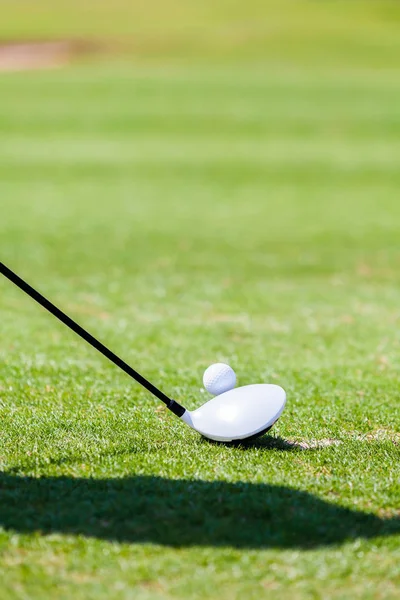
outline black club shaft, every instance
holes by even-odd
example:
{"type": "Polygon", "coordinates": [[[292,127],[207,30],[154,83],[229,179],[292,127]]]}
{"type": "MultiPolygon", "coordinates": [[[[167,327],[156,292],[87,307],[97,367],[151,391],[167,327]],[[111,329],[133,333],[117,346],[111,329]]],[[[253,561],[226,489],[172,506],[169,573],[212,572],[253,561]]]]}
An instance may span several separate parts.
{"type": "Polygon", "coordinates": [[[0,262],[0,273],[2,274],[14,284],[84,340],[145,388],[152,394],[164,403],[172,412],[178,416],[182,416],[185,412],[185,408],[175,401],[170,398],[140,374],[72,319],[5,265],[4,263],[0,262]]]}

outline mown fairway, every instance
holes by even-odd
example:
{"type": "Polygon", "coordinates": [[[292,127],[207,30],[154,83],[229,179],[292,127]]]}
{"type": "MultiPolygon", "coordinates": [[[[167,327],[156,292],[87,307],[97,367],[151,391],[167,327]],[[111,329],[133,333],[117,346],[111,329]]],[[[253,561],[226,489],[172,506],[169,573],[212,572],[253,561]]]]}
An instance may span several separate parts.
{"type": "Polygon", "coordinates": [[[278,3],[222,3],[218,12],[212,3],[160,3],[130,10],[119,0],[112,18],[106,2],[88,19],[75,2],[61,4],[59,18],[45,10],[19,18],[8,4],[0,29],[2,39],[84,36],[124,36],[124,46],[106,60],[85,62],[61,70],[0,74],[0,259],[18,271],[156,384],[192,409],[206,398],[200,385],[203,369],[216,360],[229,361],[237,371],[240,384],[267,381],[281,384],[288,392],[288,406],[271,436],[239,448],[206,443],[161,407],[155,400],[4,280],[0,281],[0,551],[1,599],[74,600],[198,598],[397,599],[400,583],[400,409],[400,68],[399,9],[395,2],[287,3],[287,14],[278,3]]]}

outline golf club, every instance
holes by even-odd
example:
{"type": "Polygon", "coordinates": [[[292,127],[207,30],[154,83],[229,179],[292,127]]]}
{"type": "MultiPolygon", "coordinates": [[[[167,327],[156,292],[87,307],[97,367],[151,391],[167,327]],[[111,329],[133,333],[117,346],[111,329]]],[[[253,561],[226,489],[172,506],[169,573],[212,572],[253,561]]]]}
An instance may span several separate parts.
{"type": "Polygon", "coordinates": [[[269,430],[277,420],[283,411],[286,400],[285,391],[279,386],[272,384],[256,384],[238,387],[214,397],[194,411],[188,411],[181,404],[170,398],[131,367],[36,290],[0,261],[0,272],[13,283],[82,338],[166,405],[169,410],[182,419],[185,423],[205,437],[214,441],[227,442],[252,439],[260,436],[269,430]]]}

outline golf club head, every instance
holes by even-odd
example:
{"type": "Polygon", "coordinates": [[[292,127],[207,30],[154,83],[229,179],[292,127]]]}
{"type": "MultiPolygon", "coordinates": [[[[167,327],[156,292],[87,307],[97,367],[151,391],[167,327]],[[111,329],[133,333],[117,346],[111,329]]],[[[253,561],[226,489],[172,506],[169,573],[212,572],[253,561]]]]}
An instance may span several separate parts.
{"type": "Polygon", "coordinates": [[[236,388],[214,397],[194,411],[186,411],[181,417],[187,424],[205,437],[214,441],[227,442],[250,439],[260,436],[272,427],[283,411],[286,400],[286,393],[280,386],[272,384],[254,384],[236,388]]]}

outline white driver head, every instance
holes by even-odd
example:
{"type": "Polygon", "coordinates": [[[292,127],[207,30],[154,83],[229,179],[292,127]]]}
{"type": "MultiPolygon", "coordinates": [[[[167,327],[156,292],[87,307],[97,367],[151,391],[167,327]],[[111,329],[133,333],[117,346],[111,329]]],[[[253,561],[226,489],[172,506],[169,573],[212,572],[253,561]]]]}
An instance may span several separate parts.
{"type": "Polygon", "coordinates": [[[286,400],[286,393],[280,386],[271,384],[254,384],[233,389],[213,398],[194,411],[186,411],[181,417],[186,423],[205,437],[215,441],[228,442],[239,440],[244,440],[261,435],[271,428],[283,411],[286,400]]]}

